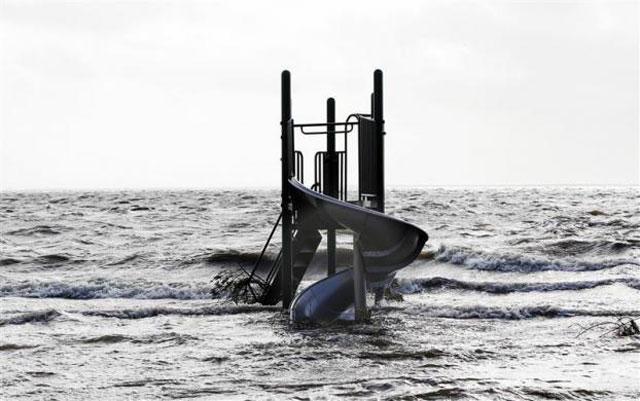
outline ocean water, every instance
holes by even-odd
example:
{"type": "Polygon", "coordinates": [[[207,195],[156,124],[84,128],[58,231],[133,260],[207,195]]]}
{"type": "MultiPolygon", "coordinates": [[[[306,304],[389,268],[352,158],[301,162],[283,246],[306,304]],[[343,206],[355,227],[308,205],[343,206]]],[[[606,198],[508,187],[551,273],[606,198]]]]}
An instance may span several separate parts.
{"type": "MultiPolygon", "coordinates": [[[[0,195],[0,399],[52,400],[189,398],[222,399],[261,399],[598,400],[636,400],[640,398],[640,337],[621,337],[604,325],[579,335],[584,327],[628,317],[640,319],[640,190],[636,188],[547,188],[427,189],[389,190],[387,212],[421,226],[431,237],[419,259],[398,274],[393,289],[403,300],[387,300],[372,310],[371,322],[317,327],[292,327],[277,307],[233,303],[224,293],[211,294],[213,276],[234,273],[253,264],[279,212],[278,191],[2,192],[0,195]]],[[[303,286],[323,276],[324,254],[320,251],[303,286]]],[[[266,254],[272,259],[279,249],[278,235],[266,254]]],[[[338,247],[349,249],[350,236],[340,234],[338,247]]]]}

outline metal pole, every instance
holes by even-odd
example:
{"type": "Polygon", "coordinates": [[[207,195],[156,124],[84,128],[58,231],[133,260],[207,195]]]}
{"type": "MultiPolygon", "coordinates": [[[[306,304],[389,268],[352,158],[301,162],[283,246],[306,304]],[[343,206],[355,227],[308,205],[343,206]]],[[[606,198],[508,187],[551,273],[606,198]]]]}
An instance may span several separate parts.
{"type": "Polygon", "coordinates": [[[282,306],[285,310],[289,308],[292,300],[292,274],[291,251],[292,219],[292,205],[289,188],[290,168],[290,155],[293,144],[292,142],[291,101],[290,74],[286,69],[281,76],[281,140],[282,144],[281,155],[281,183],[282,187],[281,191],[282,225],[282,251],[281,274],[281,290],[282,306]]]}
{"type": "MultiPolygon", "coordinates": [[[[323,193],[335,198],[338,196],[337,186],[338,182],[337,171],[337,159],[335,149],[335,125],[331,124],[335,122],[335,100],[328,97],[326,106],[327,110],[327,162],[325,165],[325,175],[323,193]]],[[[327,229],[327,242],[328,274],[330,276],[336,273],[336,234],[335,229],[327,229]]]]}
{"type": "Polygon", "coordinates": [[[323,193],[333,197],[337,197],[337,176],[335,166],[336,162],[335,143],[335,134],[336,130],[334,125],[335,121],[335,100],[332,98],[328,98],[326,106],[327,108],[327,153],[328,169],[325,169],[325,176],[323,193]]]}
{"type": "Polygon", "coordinates": [[[368,318],[368,314],[366,304],[366,283],[364,265],[358,239],[358,235],[354,232],[353,241],[353,270],[354,292],[354,308],[355,320],[359,322],[366,320],[368,318]]]}
{"type": "Polygon", "coordinates": [[[375,118],[375,94],[372,92],[370,96],[371,110],[371,118],[375,118]]]}
{"type": "Polygon", "coordinates": [[[373,115],[376,125],[376,132],[378,140],[379,159],[376,164],[378,170],[376,175],[378,180],[377,185],[379,193],[377,194],[378,204],[378,211],[384,213],[385,203],[384,174],[384,128],[383,105],[383,75],[381,70],[377,69],[374,73],[374,100],[373,115]]]}

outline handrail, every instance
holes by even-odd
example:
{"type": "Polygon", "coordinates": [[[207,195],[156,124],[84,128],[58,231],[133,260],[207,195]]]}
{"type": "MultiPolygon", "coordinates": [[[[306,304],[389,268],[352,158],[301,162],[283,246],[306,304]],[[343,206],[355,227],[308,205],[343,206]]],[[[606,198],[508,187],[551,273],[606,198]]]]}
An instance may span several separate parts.
{"type": "Polygon", "coordinates": [[[274,276],[277,272],[276,265],[277,267],[282,257],[282,249],[281,249],[276,257],[273,262],[267,275],[265,279],[265,281],[267,285],[272,285],[270,284],[274,276]]]}
{"type": "Polygon", "coordinates": [[[294,128],[312,127],[331,126],[340,126],[353,125],[358,123],[342,122],[328,122],[326,123],[312,123],[294,124],[294,128]]]}
{"type": "Polygon", "coordinates": [[[347,183],[347,154],[346,150],[341,152],[336,152],[338,156],[338,188],[339,192],[337,198],[347,202],[347,190],[348,192],[347,183]]]}
{"type": "MultiPolygon", "coordinates": [[[[251,282],[260,263],[272,238],[280,222],[283,213],[281,212],[278,217],[264,246],[259,257],[254,265],[254,266],[249,277],[249,283],[251,282]]],[[[254,296],[255,298],[255,293],[254,296]]]]}
{"type": "Polygon", "coordinates": [[[295,156],[294,159],[295,172],[295,177],[300,183],[304,183],[304,157],[302,152],[297,150],[293,152],[295,156]]]}
{"type": "MultiPolygon", "coordinates": [[[[279,269],[278,267],[282,258],[282,252],[283,254],[282,247],[271,265],[270,269],[267,275],[264,280],[265,285],[266,289],[273,285],[273,280],[276,276],[279,269]]],[[[267,294],[269,290],[264,290],[264,286],[263,288],[262,300],[267,294]]],[[[296,231],[294,230],[291,237],[295,237],[296,231]]],[[[254,295],[254,299],[258,300],[257,299],[254,295]]]]}
{"type": "Polygon", "coordinates": [[[314,157],[314,181],[317,186],[316,191],[322,192],[323,184],[323,176],[322,172],[323,168],[323,155],[327,152],[321,151],[317,151],[314,157]]]}
{"type": "Polygon", "coordinates": [[[305,131],[305,128],[313,127],[317,127],[342,126],[347,127],[343,130],[339,131],[332,131],[336,134],[346,134],[352,132],[354,127],[359,122],[335,122],[333,123],[316,123],[298,124],[294,124],[294,128],[300,128],[301,133],[307,135],[323,135],[328,133],[328,131],[305,131]]]}
{"type": "MultiPolygon", "coordinates": [[[[347,200],[347,155],[346,151],[338,151],[334,153],[337,155],[338,171],[338,190],[337,199],[345,201],[347,200]]],[[[315,153],[314,162],[314,184],[311,189],[322,193],[324,180],[323,179],[324,159],[327,152],[325,151],[319,151],[315,153]]]]}

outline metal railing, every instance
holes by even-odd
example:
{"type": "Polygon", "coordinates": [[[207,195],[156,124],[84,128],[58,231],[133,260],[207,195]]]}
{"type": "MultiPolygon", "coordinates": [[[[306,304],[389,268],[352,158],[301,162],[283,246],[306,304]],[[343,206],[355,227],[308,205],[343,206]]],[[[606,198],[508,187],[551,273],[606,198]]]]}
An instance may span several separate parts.
{"type": "Polygon", "coordinates": [[[282,218],[282,211],[278,217],[263,247],[261,252],[250,273],[248,273],[241,267],[242,270],[248,275],[248,279],[246,280],[244,289],[241,292],[243,296],[247,291],[251,292],[254,302],[260,302],[262,298],[272,283],[271,283],[273,271],[276,270],[276,265],[281,257],[282,253],[282,248],[280,251],[274,262],[272,263],[266,279],[260,278],[256,273],[261,263],[267,249],[282,218]],[[251,285],[255,283],[262,290],[262,294],[260,296],[256,295],[251,285]]]}
{"type": "Polygon", "coordinates": [[[304,157],[302,152],[300,151],[295,151],[294,154],[294,172],[296,180],[300,182],[300,183],[304,183],[304,157]]]}
{"type": "Polygon", "coordinates": [[[322,127],[328,127],[330,126],[334,128],[338,126],[345,127],[341,130],[333,131],[334,134],[345,134],[351,132],[358,122],[352,122],[346,121],[348,122],[319,123],[294,124],[293,128],[300,128],[301,133],[307,135],[323,135],[328,133],[328,131],[305,131],[305,128],[322,127]]]}
{"type": "MultiPolygon", "coordinates": [[[[344,201],[347,201],[347,153],[344,151],[335,152],[337,157],[338,167],[338,190],[337,199],[344,201]]],[[[323,192],[324,186],[324,170],[325,160],[327,156],[327,151],[320,151],[315,154],[314,161],[314,184],[311,189],[315,190],[318,192],[323,192]]]]}

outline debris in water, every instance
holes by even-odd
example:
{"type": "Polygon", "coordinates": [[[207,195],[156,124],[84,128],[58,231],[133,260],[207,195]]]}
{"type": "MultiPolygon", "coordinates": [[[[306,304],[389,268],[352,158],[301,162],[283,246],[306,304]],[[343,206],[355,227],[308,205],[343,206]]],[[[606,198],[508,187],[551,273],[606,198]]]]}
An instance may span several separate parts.
{"type": "Polygon", "coordinates": [[[217,274],[211,279],[212,287],[210,293],[214,299],[227,298],[236,303],[256,303],[264,290],[255,276],[252,278],[243,270],[241,271],[224,271],[217,274]]]}
{"type": "Polygon", "coordinates": [[[578,326],[583,330],[575,337],[578,337],[587,332],[597,328],[607,328],[600,336],[601,337],[613,333],[618,336],[621,337],[640,335],[640,328],[634,319],[630,317],[622,317],[614,321],[607,321],[594,324],[586,327],[578,324],[578,326]]]}

